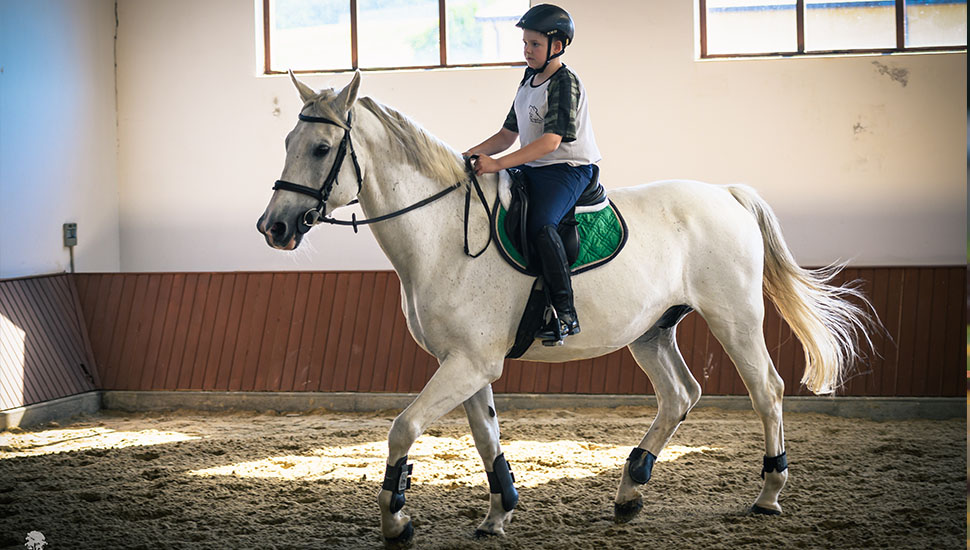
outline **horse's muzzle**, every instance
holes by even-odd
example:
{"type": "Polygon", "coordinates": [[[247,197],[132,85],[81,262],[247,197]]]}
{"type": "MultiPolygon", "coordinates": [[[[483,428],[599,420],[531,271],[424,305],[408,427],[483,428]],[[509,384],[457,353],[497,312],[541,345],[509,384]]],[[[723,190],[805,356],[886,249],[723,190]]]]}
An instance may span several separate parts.
{"type": "Polygon", "coordinates": [[[291,250],[296,249],[302,239],[302,234],[293,230],[294,224],[289,224],[283,221],[276,221],[270,220],[265,214],[257,221],[257,229],[264,237],[268,245],[276,249],[291,250]]]}

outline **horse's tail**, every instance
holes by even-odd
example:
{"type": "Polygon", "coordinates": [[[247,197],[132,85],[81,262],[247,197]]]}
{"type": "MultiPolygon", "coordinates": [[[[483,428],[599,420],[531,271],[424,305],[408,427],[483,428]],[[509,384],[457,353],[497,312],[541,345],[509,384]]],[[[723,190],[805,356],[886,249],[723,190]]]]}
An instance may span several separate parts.
{"type": "Polygon", "coordinates": [[[869,301],[857,287],[857,280],[838,287],[828,283],[844,268],[845,264],[835,264],[816,270],[804,269],[798,266],[783,238],[778,220],[769,206],[752,188],[741,185],[731,185],[726,188],[742,206],[754,215],[761,231],[764,244],[764,289],[802,344],[805,355],[805,369],[801,382],[816,394],[833,393],[843,385],[847,372],[861,356],[860,344],[864,341],[870,351],[875,349],[868,333],[881,327],[869,301]],[[848,299],[853,297],[861,306],[848,299]]]}

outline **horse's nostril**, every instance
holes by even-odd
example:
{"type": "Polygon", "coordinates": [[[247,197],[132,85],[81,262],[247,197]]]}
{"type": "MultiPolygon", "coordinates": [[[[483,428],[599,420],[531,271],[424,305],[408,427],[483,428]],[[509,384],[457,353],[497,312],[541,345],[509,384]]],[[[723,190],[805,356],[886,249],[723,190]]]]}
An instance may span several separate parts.
{"type": "Polygon", "coordinates": [[[286,224],[282,222],[275,222],[270,229],[270,233],[277,238],[284,236],[286,232],[286,224]]]}

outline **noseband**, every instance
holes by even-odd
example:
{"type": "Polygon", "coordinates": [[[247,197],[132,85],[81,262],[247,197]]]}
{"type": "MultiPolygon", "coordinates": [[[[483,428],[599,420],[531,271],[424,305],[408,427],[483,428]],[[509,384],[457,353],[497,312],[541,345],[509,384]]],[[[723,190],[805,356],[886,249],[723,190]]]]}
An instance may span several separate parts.
{"type": "MultiPolygon", "coordinates": [[[[331,169],[320,189],[281,180],[277,180],[274,185],[273,190],[285,190],[302,194],[315,198],[318,202],[317,206],[305,212],[302,218],[302,223],[297,226],[297,231],[302,234],[306,232],[319,221],[326,218],[325,213],[326,204],[335,185],[343,162],[349,149],[355,169],[359,193],[362,187],[362,175],[358,160],[351,141],[351,112],[348,112],[345,131],[337,150],[331,169]]],[[[312,123],[321,123],[339,126],[343,125],[328,118],[311,116],[300,113],[299,120],[312,123]]]]}

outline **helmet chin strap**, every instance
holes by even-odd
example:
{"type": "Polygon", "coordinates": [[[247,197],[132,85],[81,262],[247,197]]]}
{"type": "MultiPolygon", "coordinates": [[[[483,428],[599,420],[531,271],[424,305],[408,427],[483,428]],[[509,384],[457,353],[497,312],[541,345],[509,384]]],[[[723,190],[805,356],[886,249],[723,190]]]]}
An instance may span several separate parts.
{"type": "Polygon", "coordinates": [[[562,50],[556,54],[552,54],[552,44],[557,39],[549,35],[549,39],[547,45],[547,57],[546,61],[542,67],[538,71],[539,73],[543,73],[553,59],[560,56],[564,54],[565,48],[565,44],[562,50]]]}

